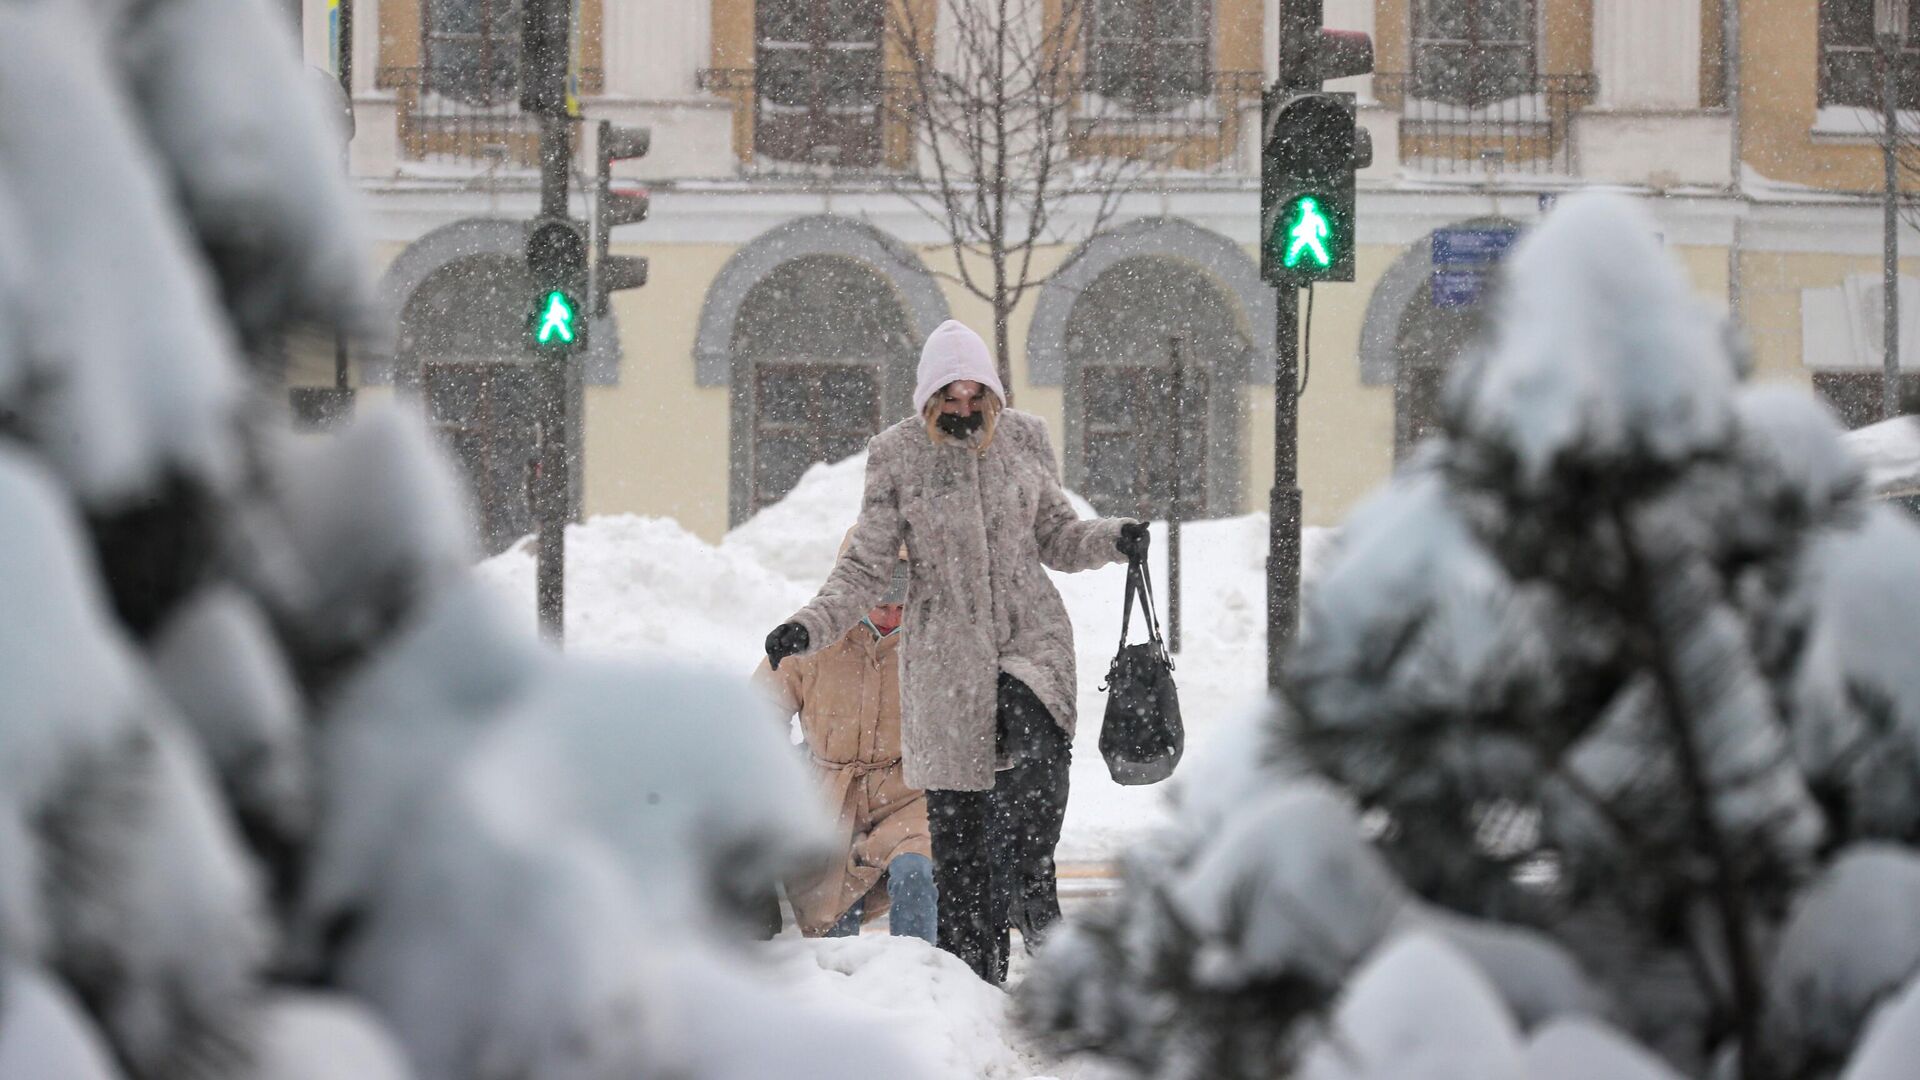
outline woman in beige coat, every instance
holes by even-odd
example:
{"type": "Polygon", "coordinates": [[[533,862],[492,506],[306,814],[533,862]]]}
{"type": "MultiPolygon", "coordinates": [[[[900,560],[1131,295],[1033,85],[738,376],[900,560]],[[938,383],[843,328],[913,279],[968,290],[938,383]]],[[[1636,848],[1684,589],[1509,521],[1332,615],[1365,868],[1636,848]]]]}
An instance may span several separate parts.
{"type": "Polygon", "coordinates": [[[1080,520],[1066,498],[1043,420],[1002,406],[1006,398],[984,341],[960,323],[948,320],[933,332],[922,351],[915,394],[917,416],[894,425],[870,440],[862,507],[849,543],[814,600],[767,636],[770,664],[839,639],[886,589],[899,546],[908,548],[910,571],[901,662],[903,759],[906,783],[926,789],[939,896],[939,942],[991,982],[1005,975],[1005,925],[1018,925],[1030,940],[1058,916],[1051,861],[1064,813],[1077,688],[1072,631],[1063,602],[1045,570],[1085,571],[1146,550],[1145,525],[1113,519],[1080,520]]]}
{"type": "Polygon", "coordinates": [[[936,913],[928,818],[922,791],[906,784],[902,768],[898,650],[907,565],[901,560],[887,595],[838,641],[808,656],[789,659],[776,671],[764,660],[755,673],[755,681],[770,693],[785,716],[797,715],[816,776],[830,806],[837,811],[839,857],[818,872],[787,883],[787,892],[803,935],[810,936],[852,936],[862,923],[894,907],[890,928],[894,935],[935,940],[936,913]]]}

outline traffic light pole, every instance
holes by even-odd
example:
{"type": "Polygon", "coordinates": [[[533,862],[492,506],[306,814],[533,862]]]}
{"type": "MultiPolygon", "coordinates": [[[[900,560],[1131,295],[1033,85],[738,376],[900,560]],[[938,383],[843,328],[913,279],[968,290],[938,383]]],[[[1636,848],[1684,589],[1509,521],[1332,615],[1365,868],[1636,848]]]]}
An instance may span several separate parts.
{"type": "MultiPolygon", "coordinates": [[[[565,528],[570,518],[570,482],[567,357],[560,352],[534,350],[533,358],[541,388],[542,409],[535,500],[538,525],[536,583],[536,602],[541,633],[557,646],[564,643],[564,594],[565,528]]],[[[540,117],[541,215],[550,218],[566,216],[568,179],[570,168],[569,119],[564,116],[545,115],[540,117]]]]}
{"type": "Polygon", "coordinates": [[[1289,283],[1276,289],[1274,416],[1274,482],[1270,496],[1270,527],[1267,572],[1267,665],[1269,689],[1277,692],[1281,686],[1283,661],[1299,624],[1302,544],[1301,535],[1302,494],[1298,481],[1298,426],[1299,290],[1289,283]]]}
{"type": "Polygon", "coordinates": [[[1281,689],[1284,658],[1299,628],[1301,615],[1302,497],[1298,479],[1299,289],[1317,282],[1355,281],[1356,175],[1372,161],[1371,140],[1358,118],[1354,93],[1324,91],[1326,81],[1368,74],[1373,70],[1373,43],[1365,32],[1324,28],[1323,0],[1280,0],[1278,78],[1263,96],[1261,178],[1261,275],[1276,291],[1273,488],[1271,492],[1267,584],[1268,685],[1275,693],[1281,689]]]}
{"type": "Polygon", "coordinates": [[[1182,566],[1181,521],[1183,509],[1183,478],[1185,434],[1185,371],[1181,337],[1175,336],[1169,339],[1171,371],[1170,375],[1172,415],[1168,472],[1170,484],[1167,505],[1167,588],[1167,635],[1170,651],[1176,655],[1181,652],[1182,632],[1181,610],[1182,566]]]}

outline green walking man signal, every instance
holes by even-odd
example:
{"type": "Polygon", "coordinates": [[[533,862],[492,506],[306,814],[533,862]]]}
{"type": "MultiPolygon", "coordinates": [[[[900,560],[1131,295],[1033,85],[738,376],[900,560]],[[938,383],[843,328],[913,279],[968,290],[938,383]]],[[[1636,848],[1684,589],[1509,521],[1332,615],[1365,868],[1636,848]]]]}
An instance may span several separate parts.
{"type": "Polygon", "coordinates": [[[1322,282],[1349,282],[1355,279],[1356,172],[1371,162],[1371,142],[1357,122],[1357,106],[1353,94],[1278,89],[1268,90],[1263,99],[1264,142],[1261,169],[1261,269],[1263,280],[1273,285],[1300,287],[1322,282]]]}
{"type": "Polygon", "coordinates": [[[1288,244],[1282,264],[1290,269],[1299,266],[1304,256],[1310,258],[1317,267],[1328,268],[1334,260],[1326,245],[1333,231],[1316,198],[1308,196],[1296,200],[1292,212],[1282,219],[1294,222],[1287,231],[1288,244]]]}
{"type": "Polygon", "coordinates": [[[535,341],[539,346],[568,347],[574,343],[576,336],[575,324],[576,314],[573,302],[560,289],[548,292],[542,304],[535,333],[535,341]]]}

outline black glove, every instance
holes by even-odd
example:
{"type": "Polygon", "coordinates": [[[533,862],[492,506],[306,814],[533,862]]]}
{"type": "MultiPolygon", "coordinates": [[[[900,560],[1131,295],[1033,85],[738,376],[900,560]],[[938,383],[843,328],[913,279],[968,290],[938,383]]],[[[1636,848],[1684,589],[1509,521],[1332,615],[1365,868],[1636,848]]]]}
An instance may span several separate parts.
{"type": "Polygon", "coordinates": [[[1121,524],[1116,545],[1117,549],[1130,560],[1144,561],[1148,553],[1150,540],[1149,526],[1145,523],[1137,521],[1128,521],[1121,524]]]}
{"type": "Polygon", "coordinates": [[[810,643],[810,637],[806,628],[799,623],[789,622],[776,627],[766,638],[765,649],[771,668],[776,670],[784,658],[801,653],[807,649],[810,643]]]}

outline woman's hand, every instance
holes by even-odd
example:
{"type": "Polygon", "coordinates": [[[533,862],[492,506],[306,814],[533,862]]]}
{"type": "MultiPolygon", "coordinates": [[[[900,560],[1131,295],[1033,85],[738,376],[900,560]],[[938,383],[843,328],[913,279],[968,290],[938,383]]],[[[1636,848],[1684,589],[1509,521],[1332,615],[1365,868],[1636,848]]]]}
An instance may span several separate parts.
{"type": "Polygon", "coordinates": [[[810,643],[810,636],[806,628],[799,623],[789,622],[776,627],[766,638],[765,649],[771,669],[777,670],[782,660],[805,651],[810,643]]]}
{"type": "Polygon", "coordinates": [[[1130,560],[1144,561],[1148,553],[1150,542],[1149,526],[1145,523],[1138,521],[1126,521],[1121,524],[1115,547],[1130,560]]]}

